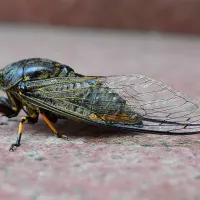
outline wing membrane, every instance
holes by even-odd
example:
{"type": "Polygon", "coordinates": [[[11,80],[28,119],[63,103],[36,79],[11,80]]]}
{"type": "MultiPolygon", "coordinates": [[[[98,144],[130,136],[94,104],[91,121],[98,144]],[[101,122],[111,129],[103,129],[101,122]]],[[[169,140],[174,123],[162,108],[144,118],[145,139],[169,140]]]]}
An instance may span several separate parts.
{"type": "Polygon", "coordinates": [[[25,82],[26,91],[23,94],[23,98],[30,103],[36,106],[41,107],[62,116],[75,118],[79,118],[88,122],[142,131],[174,133],[194,133],[200,131],[200,113],[199,102],[183,94],[160,82],[142,75],[134,74],[130,75],[126,75],[102,77],[72,77],[58,78],[34,81],[25,82]]]}

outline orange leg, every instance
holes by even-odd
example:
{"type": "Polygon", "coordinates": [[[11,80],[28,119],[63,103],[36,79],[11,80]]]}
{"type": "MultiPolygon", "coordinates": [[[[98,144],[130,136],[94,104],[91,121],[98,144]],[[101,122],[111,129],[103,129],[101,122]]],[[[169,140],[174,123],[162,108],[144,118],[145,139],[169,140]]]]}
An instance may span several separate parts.
{"type": "Polygon", "coordinates": [[[66,135],[61,135],[56,129],[47,117],[44,113],[41,113],[41,117],[42,116],[44,120],[50,128],[57,136],[57,137],[65,139],[68,139],[66,135]]]}
{"type": "Polygon", "coordinates": [[[22,117],[20,122],[19,125],[18,130],[18,134],[17,138],[16,143],[13,143],[10,148],[9,151],[13,151],[16,149],[13,147],[19,147],[21,143],[21,139],[23,130],[23,124],[28,123],[35,123],[37,122],[37,118],[33,118],[25,116],[26,117],[22,117]]]}

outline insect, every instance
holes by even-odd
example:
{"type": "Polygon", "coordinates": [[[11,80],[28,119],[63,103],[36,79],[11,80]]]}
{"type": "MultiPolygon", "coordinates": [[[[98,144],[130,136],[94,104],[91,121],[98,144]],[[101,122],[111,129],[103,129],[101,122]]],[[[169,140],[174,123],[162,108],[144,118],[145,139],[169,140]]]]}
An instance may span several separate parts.
{"type": "Polygon", "coordinates": [[[16,117],[22,108],[27,116],[21,118],[19,125],[17,139],[15,143],[11,145],[10,150],[11,151],[20,146],[23,128],[23,124],[28,123],[36,124],[40,113],[47,124],[58,137],[64,138],[65,136],[60,134],[53,125],[58,119],[72,119],[86,122],[92,124],[129,129],[135,131],[170,134],[198,133],[200,130],[200,113],[199,102],[183,94],[160,82],[142,75],[137,74],[105,76],[85,76],[77,73],[70,67],[55,61],[39,58],[31,58],[18,61],[8,65],[0,71],[0,88],[7,94],[7,98],[0,96],[0,110],[1,114],[9,118],[16,117]]]}

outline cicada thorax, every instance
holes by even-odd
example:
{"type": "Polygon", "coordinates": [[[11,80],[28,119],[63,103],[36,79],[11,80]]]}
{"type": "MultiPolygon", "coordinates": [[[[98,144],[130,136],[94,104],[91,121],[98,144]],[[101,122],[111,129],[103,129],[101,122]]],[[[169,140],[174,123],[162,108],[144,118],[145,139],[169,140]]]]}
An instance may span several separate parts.
{"type": "Polygon", "coordinates": [[[73,68],[72,70],[70,67],[57,62],[45,59],[29,59],[24,67],[23,74],[23,80],[25,81],[32,80],[30,81],[37,80],[41,80],[56,77],[64,77],[68,76],[70,72],[73,72],[73,68]]]}
{"type": "Polygon", "coordinates": [[[41,80],[54,77],[65,77],[69,75],[74,70],[70,68],[70,67],[54,61],[46,59],[36,58],[31,58],[33,59],[28,59],[19,61],[11,64],[5,67],[2,72],[2,87],[5,91],[9,89],[21,81],[25,82],[26,81],[41,80]]]}

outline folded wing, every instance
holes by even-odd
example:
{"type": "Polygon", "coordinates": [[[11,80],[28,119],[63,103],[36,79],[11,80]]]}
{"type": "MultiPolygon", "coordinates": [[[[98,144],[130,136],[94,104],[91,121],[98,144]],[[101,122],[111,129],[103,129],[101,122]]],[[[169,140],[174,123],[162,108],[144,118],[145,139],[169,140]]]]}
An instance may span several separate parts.
{"type": "Polygon", "coordinates": [[[56,113],[58,115],[67,117],[76,118],[92,123],[130,129],[138,131],[168,133],[195,133],[200,131],[200,115],[199,102],[183,94],[160,82],[142,75],[133,74],[131,75],[127,75],[100,77],[72,77],[58,78],[34,81],[28,81],[24,83],[26,89],[22,94],[24,99],[29,103],[56,113]]]}

